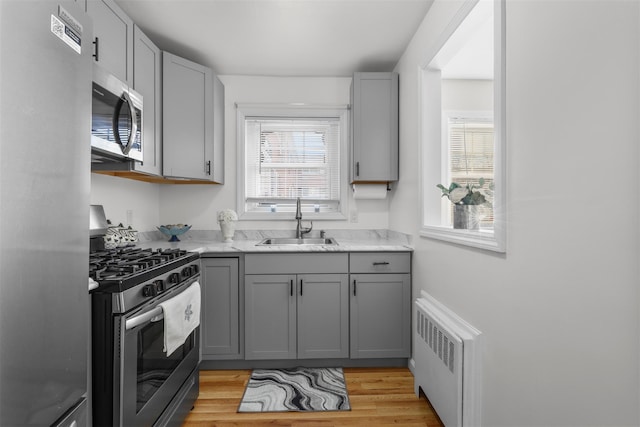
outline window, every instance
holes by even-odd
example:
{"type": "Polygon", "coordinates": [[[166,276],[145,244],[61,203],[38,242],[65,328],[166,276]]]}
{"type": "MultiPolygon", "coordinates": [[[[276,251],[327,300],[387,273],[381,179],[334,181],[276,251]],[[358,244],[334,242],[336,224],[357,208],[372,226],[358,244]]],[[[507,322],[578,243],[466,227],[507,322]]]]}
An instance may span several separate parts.
{"type": "Polygon", "coordinates": [[[422,219],[421,236],[499,252],[506,251],[505,130],[505,79],[504,0],[465,0],[426,55],[421,68],[421,175],[422,219]],[[480,226],[478,230],[457,229],[453,227],[453,205],[435,186],[440,183],[448,186],[451,182],[478,187],[483,182],[481,192],[490,202],[479,208],[480,226]]]}
{"type": "Polygon", "coordinates": [[[347,108],[317,109],[303,106],[295,107],[248,107],[238,106],[239,145],[241,149],[239,169],[242,174],[238,180],[241,185],[239,193],[238,208],[241,219],[289,219],[295,210],[297,197],[301,199],[301,206],[306,219],[344,219],[345,194],[342,189],[346,188],[346,130],[347,108]]]}
{"type": "MultiPolygon", "coordinates": [[[[463,186],[472,186],[480,189],[488,202],[478,207],[479,222],[482,229],[493,229],[494,175],[494,131],[493,120],[490,113],[464,112],[446,112],[443,127],[443,145],[442,150],[447,153],[448,159],[442,181],[448,183],[455,182],[463,186]]],[[[446,218],[445,225],[450,226],[453,222],[453,212],[452,205],[447,198],[442,198],[443,211],[443,218],[446,218]]]]}

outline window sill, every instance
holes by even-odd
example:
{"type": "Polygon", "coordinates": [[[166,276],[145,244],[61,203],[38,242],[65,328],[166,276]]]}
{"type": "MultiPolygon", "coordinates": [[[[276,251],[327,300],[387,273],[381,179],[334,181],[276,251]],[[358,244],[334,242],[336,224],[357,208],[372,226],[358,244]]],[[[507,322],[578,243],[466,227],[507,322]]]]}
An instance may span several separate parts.
{"type": "Polygon", "coordinates": [[[423,226],[419,233],[421,237],[431,238],[456,244],[478,248],[502,253],[506,252],[504,243],[504,239],[498,239],[494,230],[483,230],[477,231],[454,229],[452,227],[438,226],[423,226]]]}

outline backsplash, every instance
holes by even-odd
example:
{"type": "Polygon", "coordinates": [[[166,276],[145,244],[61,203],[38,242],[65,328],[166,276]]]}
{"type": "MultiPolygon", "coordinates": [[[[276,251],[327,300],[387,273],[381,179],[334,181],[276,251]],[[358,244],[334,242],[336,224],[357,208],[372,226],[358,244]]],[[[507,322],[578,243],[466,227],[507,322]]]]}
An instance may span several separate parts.
{"type": "MultiPolygon", "coordinates": [[[[392,241],[399,245],[412,245],[412,236],[392,230],[380,229],[367,230],[333,229],[325,229],[326,235],[334,238],[340,242],[340,240],[357,241],[367,241],[374,242],[378,240],[392,241]]],[[[295,230],[236,230],[233,240],[255,240],[257,241],[268,238],[291,238],[295,236],[295,230]]],[[[223,238],[220,230],[190,230],[179,237],[181,241],[204,241],[221,242],[223,238]]],[[[166,237],[161,231],[139,232],[138,234],[140,244],[153,241],[166,240],[166,237]]],[[[311,232],[310,237],[319,237],[320,230],[311,232]]]]}

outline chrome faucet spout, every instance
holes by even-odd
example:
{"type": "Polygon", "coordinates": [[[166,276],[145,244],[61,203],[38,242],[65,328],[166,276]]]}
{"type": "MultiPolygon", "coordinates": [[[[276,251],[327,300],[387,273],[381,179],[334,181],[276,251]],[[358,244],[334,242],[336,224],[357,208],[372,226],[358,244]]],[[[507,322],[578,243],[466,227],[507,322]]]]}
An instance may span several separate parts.
{"type": "Polygon", "coordinates": [[[301,201],[299,197],[297,199],[296,208],[295,220],[300,220],[302,219],[301,208],[301,201]]]}
{"type": "Polygon", "coordinates": [[[312,221],[309,228],[302,227],[301,221],[302,223],[301,203],[300,198],[297,198],[295,219],[297,220],[296,235],[296,239],[301,239],[303,234],[309,233],[312,229],[313,225],[312,221]]]}

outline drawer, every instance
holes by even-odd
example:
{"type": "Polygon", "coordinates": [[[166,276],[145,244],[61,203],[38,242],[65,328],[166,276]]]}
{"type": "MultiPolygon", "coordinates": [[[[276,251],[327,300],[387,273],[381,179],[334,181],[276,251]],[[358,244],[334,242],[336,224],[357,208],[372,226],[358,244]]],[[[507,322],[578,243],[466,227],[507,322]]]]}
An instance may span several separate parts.
{"type": "Polygon", "coordinates": [[[375,253],[350,253],[350,264],[349,269],[350,273],[410,273],[411,269],[411,253],[385,252],[377,252],[375,253]]]}
{"type": "Polygon", "coordinates": [[[348,273],[348,253],[342,253],[322,254],[314,253],[308,253],[304,254],[245,254],[245,274],[295,274],[318,273],[348,273]]]}

